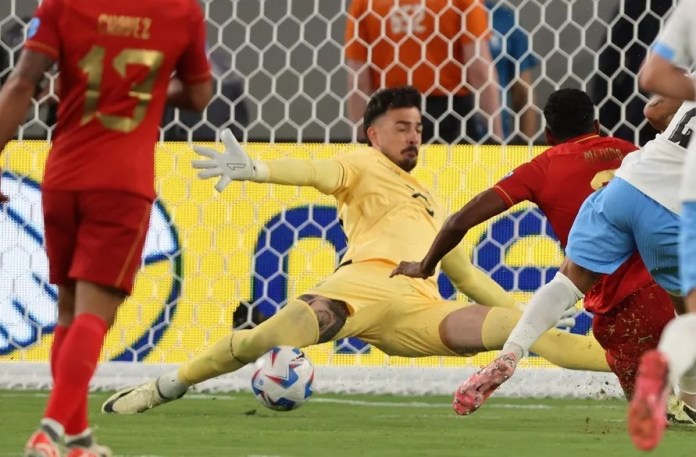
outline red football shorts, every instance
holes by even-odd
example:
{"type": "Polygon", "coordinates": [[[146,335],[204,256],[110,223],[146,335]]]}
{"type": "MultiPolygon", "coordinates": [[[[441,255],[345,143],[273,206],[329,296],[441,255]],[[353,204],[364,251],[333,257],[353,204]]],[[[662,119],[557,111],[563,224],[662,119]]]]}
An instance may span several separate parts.
{"type": "Polygon", "coordinates": [[[49,272],[50,282],[58,285],[69,284],[77,280],[84,280],[119,289],[130,295],[136,273],[141,264],[141,257],[149,222],[152,202],[144,197],[122,191],[106,190],[70,191],[43,190],[42,197],[44,217],[46,249],[49,262],[49,272]]]}
{"type": "Polygon", "coordinates": [[[637,370],[642,354],[648,350],[656,348],[659,342],[661,334],[665,326],[675,315],[673,304],[668,294],[659,286],[653,282],[643,287],[619,303],[608,312],[603,314],[595,314],[593,321],[593,332],[595,337],[606,351],[606,358],[609,366],[618,378],[627,398],[632,397],[637,370]]]}

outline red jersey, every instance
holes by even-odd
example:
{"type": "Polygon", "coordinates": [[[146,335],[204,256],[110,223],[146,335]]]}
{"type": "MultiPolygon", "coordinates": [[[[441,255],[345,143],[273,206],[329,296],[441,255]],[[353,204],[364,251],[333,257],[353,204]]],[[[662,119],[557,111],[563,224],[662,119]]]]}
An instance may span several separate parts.
{"type": "Polygon", "coordinates": [[[173,72],[187,84],[203,83],[211,77],[205,49],[205,25],[202,12],[196,0],[43,0],[29,25],[25,48],[45,54],[58,62],[60,83],[58,120],[43,182],[44,188],[58,190],[113,189],[154,198],[154,149],[166,99],[168,85],[173,72]]]}
{"type": "MultiPolygon", "coordinates": [[[[518,167],[492,188],[510,207],[522,201],[532,201],[544,212],[563,248],[567,244],[569,233],[575,218],[584,200],[596,189],[604,185],[613,175],[613,171],[619,167],[625,155],[637,149],[635,145],[620,139],[592,134],[575,138],[550,148],[530,161],[518,167]]],[[[585,295],[584,304],[588,310],[598,313],[605,312],[640,288],[653,281],[651,276],[644,266],[639,254],[636,253],[612,274],[604,277],[585,295]]]]}

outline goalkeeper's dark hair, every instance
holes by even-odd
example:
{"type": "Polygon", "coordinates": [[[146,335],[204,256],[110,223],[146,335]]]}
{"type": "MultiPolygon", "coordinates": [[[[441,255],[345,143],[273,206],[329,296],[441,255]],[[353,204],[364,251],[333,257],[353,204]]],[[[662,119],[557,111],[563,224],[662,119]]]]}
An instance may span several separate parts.
{"type": "Polygon", "coordinates": [[[388,110],[402,108],[409,108],[413,107],[421,109],[421,94],[414,86],[401,86],[399,87],[382,89],[374,93],[371,97],[366,108],[363,121],[363,126],[368,143],[371,145],[367,132],[368,128],[373,124],[376,119],[385,114],[388,110]]]}
{"type": "Polygon", "coordinates": [[[562,141],[586,134],[595,132],[595,106],[590,97],[586,92],[577,89],[565,88],[553,92],[549,97],[544,108],[543,112],[547,127],[558,141],[562,141]]]}

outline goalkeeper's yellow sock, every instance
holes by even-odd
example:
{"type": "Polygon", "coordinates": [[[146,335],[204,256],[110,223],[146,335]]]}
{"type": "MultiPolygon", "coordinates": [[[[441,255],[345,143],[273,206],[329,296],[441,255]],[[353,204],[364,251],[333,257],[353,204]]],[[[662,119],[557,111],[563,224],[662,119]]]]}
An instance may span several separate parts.
{"type": "MultiPolygon", "coordinates": [[[[316,344],[319,337],[319,327],[315,313],[307,303],[298,299],[293,299],[276,314],[253,329],[236,331],[226,336],[197,356],[179,368],[176,377],[179,383],[187,387],[229,372],[236,371],[256,359],[274,346],[285,345],[296,347],[303,347],[316,344]]],[[[166,379],[161,379],[160,386],[164,395],[169,397],[165,391],[166,379]]]]}
{"type": "MultiPolygon", "coordinates": [[[[554,328],[544,333],[532,346],[531,350],[555,365],[565,368],[583,370],[609,372],[610,368],[607,363],[604,350],[592,334],[587,336],[568,333],[554,328]]],[[[522,313],[516,309],[495,307],[491,309],[483,323],[482,334],[482,340],[485,347],[490,350],[496,350],[501,348],[507,339],[522,313]]]]}

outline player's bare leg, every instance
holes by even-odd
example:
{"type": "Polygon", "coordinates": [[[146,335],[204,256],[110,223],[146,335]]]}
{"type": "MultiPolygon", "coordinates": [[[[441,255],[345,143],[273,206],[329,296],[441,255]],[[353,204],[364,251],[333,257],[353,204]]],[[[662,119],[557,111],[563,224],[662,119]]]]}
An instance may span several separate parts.
{"type": "Polygon", "coordinates": [[[304,295],[291,301],[276,314],[253,329],[236,331],[224,337],[192,360],[173,372],[166,373],[157,379],[135,387],[129,387],[111,396],[102,406],[102,412],[117,414],[137,414],[182,397],[191,386],[212,378],[235,371],[252,362],[272,347],[280,345],[303,347],[332,340],[343,326],[348,315],[348,309],[345,303],[315,295],[304,295]]]}
{"type": "MultiPolygon", "coordinates": [[[[446,316],[440,324],[440,337],[444,345],[457,354],[465,355],[486,350],[496,350],[502,348],[522,313],[515,309],[495,307],[491,308],[478,305],[471,305],[455,311],[446,316]]],[[[604,352],[598,342],[591,337],[572,334],[555,329],[551,329],[540,337],[531,349],[553,363],[566,368],[599,371],[609,371],[604,352]]],[[[487,396],[482,399],[479,393],[472,393],[471,397],[455,399],[454,406],[458,413],[465,414],[476,409],[476,405],[480,406],[487,396]]],[[[509,370],[504,367],[497,367],[505,374],[510,375],[509,370]]],[[[564,319],[564,325],[572,325],[572,319],[564,319]]]]}
{"type": "MultiPolygon", "coordinates": [[[[440,326],[440,333],[443,343],[452,350],[463,355],[488,349],[485,336],[485,319],[493,311],[489,308],[473,305],[452,313],[445,318],[440,326]]],[[[453,406],[457,414],[463,415],[475,411],[485,400],[503,381],[501,381],[493,388],[488,390],[487,395],[478,389],[472,389],[459,395],[460,391],[464,385],[460,387],[454,397],[453,406]]],[[[511,370],[507,376],[512,374],[511,370]]]]}
{"type": "Polygon", "coordinates": [[[495,360],[461,384],[455,393],[453,404],[455,411],[461,415],[468,415],[480,408],[490,395],[512,376],[520,359],[526,355],[533,344],[540,338],[543,333],[554,327],[567,311],[572,308],[597,279],[598,275],[573,263],[566,259],[559,272],[552,281],[540,288],[531,299],[520,320],[511,333],[499,355],[495,360]]]}

